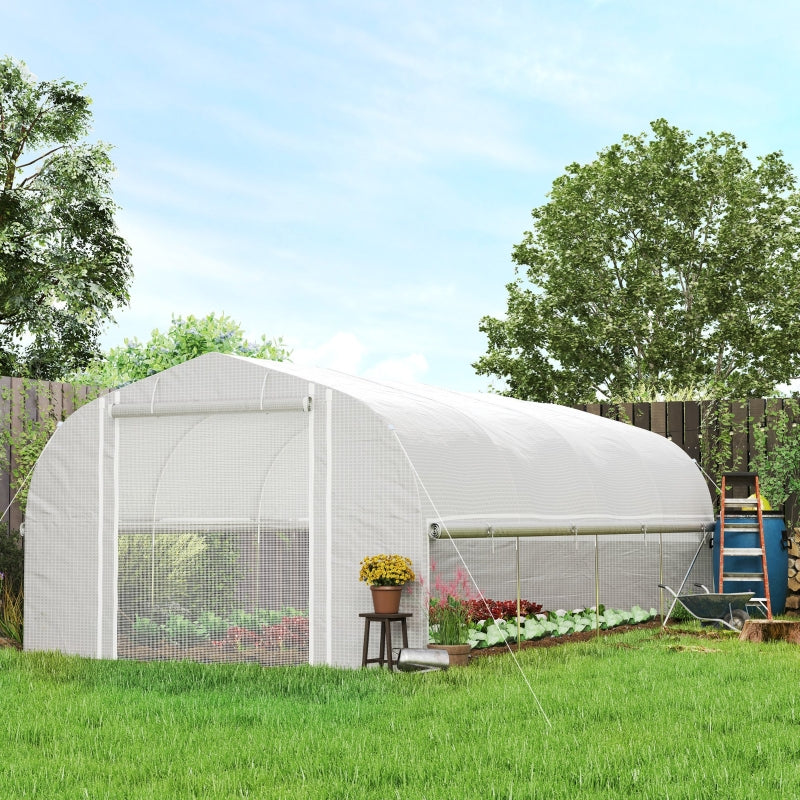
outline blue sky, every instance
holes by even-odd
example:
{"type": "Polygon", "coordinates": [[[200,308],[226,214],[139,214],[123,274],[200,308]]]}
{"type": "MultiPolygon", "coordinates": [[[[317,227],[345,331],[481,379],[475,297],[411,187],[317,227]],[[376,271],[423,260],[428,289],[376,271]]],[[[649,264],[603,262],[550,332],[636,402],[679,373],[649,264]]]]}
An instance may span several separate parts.
{"type": "Polygon", "coordinates": [[[0,2],[0,53],[23,60],[39,79],[67,78],[84,84],[93,101],[93,138],[114,144],[119,227],[133,249],[134,278],[131,303],[106,330],[105,347],[167,327],[173,314],[226,312],[253,336],[282,337],[295,350],[293,359],[384,380],[416,380],[456,390],[484,391],[490,383],[470,366],[486,349],[477,325],[484,314],[502,315],[513,268],[509,253],[529,226],[531,208],[542,204],[552,183],[572,161],[585,162],[626,133],[641,133],[658,116],[697,134],[725,129],[748,143],[753,158],[778,149],[799,169],[800,3],[697,0],[531,0],[518,2],[231,0],[0,2]]]}

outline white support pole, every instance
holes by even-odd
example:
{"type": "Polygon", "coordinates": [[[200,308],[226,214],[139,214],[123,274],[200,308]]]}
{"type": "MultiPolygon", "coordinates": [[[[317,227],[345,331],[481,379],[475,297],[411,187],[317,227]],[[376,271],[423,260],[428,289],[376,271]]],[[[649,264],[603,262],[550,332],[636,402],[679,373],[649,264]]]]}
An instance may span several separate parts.
{"type": "Polygon", "coordinates": [[[96,595],[97,600],[96,621],[96,656],[99,660],[103,655],[102,647],[103,641],[103,606],[104,594],[103,589],[104,567],[104,548],[103,544],[104,524],[104,441],[106,402],[105,397],[98,398],[98,419],[97,484],[97,534],[96,595]]]}
{"type": "Polygon", "coordinates": [[[326,408],[325,412],[326,436],[326,474],[325,507],[326,566],[326,630],[328,634],[326,638],[326,661],[329,665],[333,663],[332,642],[333,637],[329,634],[333,629],[333,594],[332,590],[333,582],[332,569],[333,553],[332,516],[332,407],[333,393],[331,389],[326,389],[326,408]]]}
{"type": "Polygon", "coordinates": [[[596,532],[595,537],[595,573],[594,577],[595,587],[595,613],[597,626],[596,629],[596,635],[600,636],[599,618],[600,610],[600,565],[599,542],[599,536],[596,532]]]}
{"type": "MultiPolygon", "coordinates": [[[[113,552],[113,557],[111,590],[113,594],[112,609],[112,641],[111,658],[117,660],[118,618],[119,609],[118,586],[119,558],[119,463],[120,441],[119,420],[114,418],[113,432],[114,440],[113,483],[113,523],[111,541],[113,552]]],[[[114,392],[114,402],[119,403],[119,392],[114,392]]]]}
{"type": "Polygon", "coordinates": [[[309,663],[313,664],[317,662],[315,654],[315,628],[316,624],[315,603],[316,572],[315,567],[316,547],[315,516],[315,494],[314,490],[315,478],[315,409],[313,400],[316,384],[308,383],[308,395],[312,399],[308,416],[308,489],[307,500],[309,564],[308,569],[308,619],[309,641],[308,645],[309,663]]]}

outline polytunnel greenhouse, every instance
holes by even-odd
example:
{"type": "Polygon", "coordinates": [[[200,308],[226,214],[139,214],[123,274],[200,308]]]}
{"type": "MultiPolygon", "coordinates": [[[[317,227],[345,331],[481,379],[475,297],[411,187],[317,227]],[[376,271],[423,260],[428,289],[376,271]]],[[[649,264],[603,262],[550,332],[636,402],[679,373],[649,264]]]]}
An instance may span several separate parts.
{"type": "MultiPolygon", "coordinates": [[[[601,603],[619,608],[659,603],[658,582],[679,585],[714,515],[708,489],[694,462],[675,445],[656,434],[569,408],[525,402],[490,394],[465,394],[427,387],[382,384],[338,372],[210,353],[103,396],[79,409],[60,426],[38,461],[30,486],[25,527],[25,647],[103,658],[168,659],[360,666],[364,630],[359,614],[371,610],[370,592],[358,578],[361,559],[378,553],[399,553],[411,559],[419,579],[404,591],[401,610],[412,614],[408,622],[409,646],[424,647],[428,640],[427,604],[432,578],[467,573],[480,594],[502,601],[520,596],[554,610],[601,603]]],[[[710,572],[710,553],[701,552],[695,569],[710,572]]]]}

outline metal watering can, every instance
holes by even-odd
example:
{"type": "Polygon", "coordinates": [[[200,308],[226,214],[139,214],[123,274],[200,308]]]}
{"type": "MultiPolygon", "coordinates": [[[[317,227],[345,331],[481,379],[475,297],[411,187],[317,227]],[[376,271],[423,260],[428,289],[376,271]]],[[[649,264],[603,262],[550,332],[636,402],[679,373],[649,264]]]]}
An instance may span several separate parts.
{"type": "Polygon", "coordinates": [[[421,671],[427,671],[441,669],[447,670],[449,666],[449,655],[446,651],[425,649],[404,648],[400,650],[396,663],[397,669],[404,672],[421,671]]]}

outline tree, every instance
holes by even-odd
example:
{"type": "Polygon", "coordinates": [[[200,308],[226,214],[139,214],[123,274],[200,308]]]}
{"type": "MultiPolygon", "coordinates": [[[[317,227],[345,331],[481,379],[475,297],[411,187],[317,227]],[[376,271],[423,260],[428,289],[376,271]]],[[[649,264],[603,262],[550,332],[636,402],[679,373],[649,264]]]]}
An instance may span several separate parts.
{"type": "Polygon", "coordinates": [[[135,338],[131,340],[126,339],[124,345],[110,349],[103,359],[98,359],[87,369],[70,376],[71,381],[106,387],[118,387],[149,376],[168,368],[209,352],[227,353],[268,360],[281,361],[288,359],[290,354],[280,339],[268,341],[263,334],[258,342],[248,342],[240,325],[225,314],[217,316],[213,312],[201,319],[189,314],[184,320],[181,316],[173,317],[171,325],[166,333],[162,333],[157,329],[153,330],[149,341],[143,344],[135,338]]]}
{"type": "Polygon", "coordinates": [[[99,353],[99,334],[117,305],[127,303],[131,272],[129,248],[114,224],[115,205],[110,198],[110,177],[113,171],[108,145],[81,142],[91,126],[90,99],[82,93],[84,86],[67,81],[38,81],[23,64],[8,57],[0,59],[0,374],[52,379],[85,366],[99,353]]]}
{"type": "Polygon", "coordinates": [[[479,374],[498,376],[506,381],[505,393],[525,399],[565,403],[594,402],[601,398],[625,398],[643,384],[656,391],[670,391],[677,387],[698,387],[707,397],[761,396],[800,374],[800,225],[795,175],[778,151],[759,158],[754,166],[745,156],[746,145],[727,132],[695,138],[661,119],[651,123],[652,135],[624,136],[621,142],[602,150],[594,162],[584,165],[573,163],[553,184],[547,204],[532,210],[533,228],[513,250],[517,279],[509,285],[506,318],[483,317],[479,328],[488,335],[488,352],[473,365],[479,374]]]}

